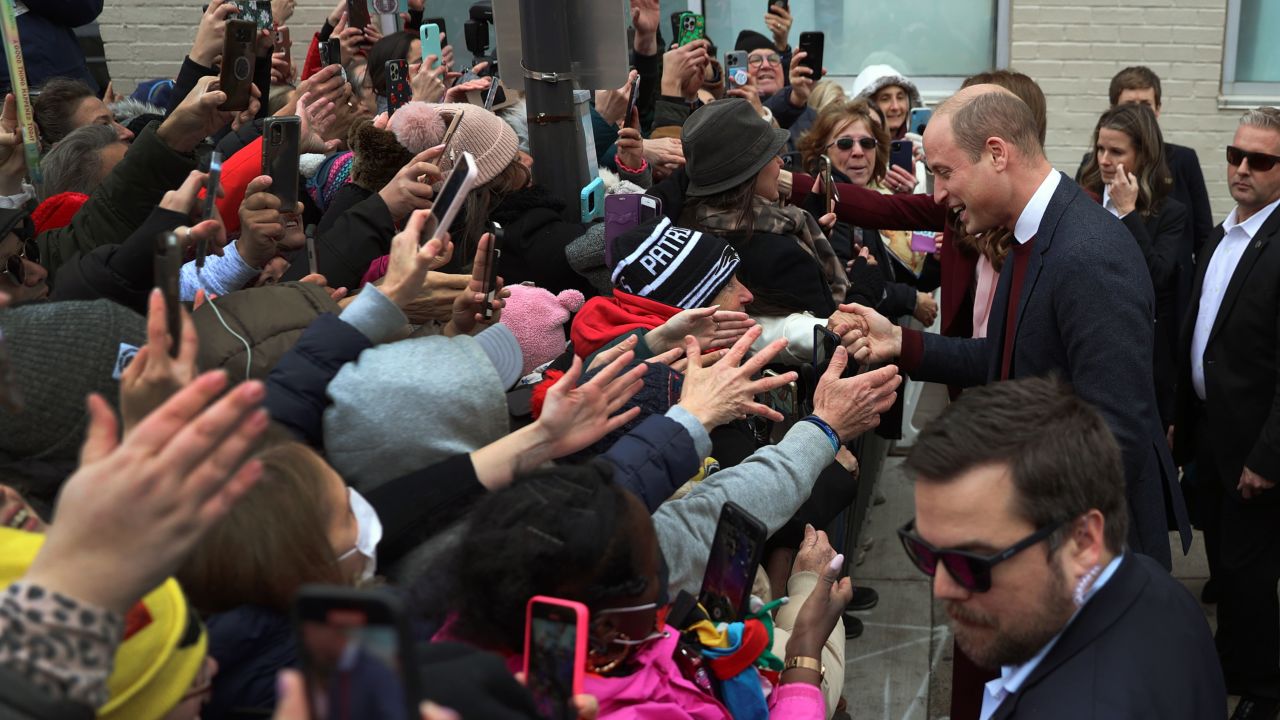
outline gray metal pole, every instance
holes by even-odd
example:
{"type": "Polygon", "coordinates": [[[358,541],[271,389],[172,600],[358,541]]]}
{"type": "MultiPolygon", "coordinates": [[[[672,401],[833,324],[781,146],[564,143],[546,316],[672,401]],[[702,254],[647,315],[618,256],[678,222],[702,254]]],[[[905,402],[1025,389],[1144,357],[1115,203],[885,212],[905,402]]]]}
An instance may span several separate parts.
{"type": "Polygon", "coordinates": [[[573,102],[573,84],[568,19],[571,3],[567,0],[520,0],[520,21],[524,70],[503,68],[504,73],[525,72],[526,100],[529,125],[529,143],[534,162],[532,171],[535,181],[566,202],[565,219],[578,219],[580,190],[588,181],[581,170],[585,165],[585,152],[581,129],[573,102]]]}

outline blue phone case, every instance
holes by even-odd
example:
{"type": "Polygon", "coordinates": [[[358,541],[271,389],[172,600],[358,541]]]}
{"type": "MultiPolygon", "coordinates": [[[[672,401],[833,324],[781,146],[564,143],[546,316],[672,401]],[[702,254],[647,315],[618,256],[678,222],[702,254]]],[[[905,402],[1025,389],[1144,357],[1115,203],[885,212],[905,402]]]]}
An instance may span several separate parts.
{"type": "Polygon", "coordinates": [[[426,62],[427,55],[435,55],[438,61],[442,56],[441,35],[439,27],[435,24],[427,23],[420,26],[420,42],[423,61],[426,62]]]}
{"type": "Polygon", "coordinates": [[[605,187],[602,178],[597,178],[582,189],[580,196],[581,222],[588,223],[604,217],[605,209],[604,199],[605,195],[605,187]]]}

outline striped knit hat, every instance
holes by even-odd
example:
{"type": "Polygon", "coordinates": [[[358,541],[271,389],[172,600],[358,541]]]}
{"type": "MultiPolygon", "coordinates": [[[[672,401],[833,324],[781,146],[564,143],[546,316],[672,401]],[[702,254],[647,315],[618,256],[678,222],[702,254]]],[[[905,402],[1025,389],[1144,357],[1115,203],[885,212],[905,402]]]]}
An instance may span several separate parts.
{"type": "Polygon", "coordinates": [[[643,223],[616,238],[613,256],[621,258],[613,269],[612,280],[615,287],[625,292],[682,309],[705,307],[731,280],[740,262],[739,256],[732,246],[718,236],[674,226],[667,217],[643,223]]]}

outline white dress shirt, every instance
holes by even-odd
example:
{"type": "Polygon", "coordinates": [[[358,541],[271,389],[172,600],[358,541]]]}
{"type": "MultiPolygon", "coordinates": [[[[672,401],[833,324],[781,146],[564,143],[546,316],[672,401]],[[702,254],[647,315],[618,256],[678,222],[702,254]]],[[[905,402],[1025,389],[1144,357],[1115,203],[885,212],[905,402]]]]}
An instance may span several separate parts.
{"type": "Polygon", "coordinates": [[[1022,211],[1015,225],[1014,232],[1015,238],[1019,244],[1024,244],[1035,237],[1051,199],[1059,184],[1062,176],[1056,169],[1051,169],[1047,176],[1043,179],[1038,188],[1022,211]]]}
{"type": "Polygon", "coordinates": [[[1191,348],[1191,372],[1193,388],[1197,396],[1202,400],[1206,399],[1204,372],[1204,355],[1208,340],[1220,308],[1223,297],[1242,255],[1260,228],[1280,203],[1278,199],[1253,215],[1242,223],[1236,223],[1238,208],[1232,210],[1223,224],[1224,236],[1212,254],[1205,274],[1198,307],[1191,348]]]}
{"type": "Polygon", "coordinates": [[[1080,611],[1091,599],[1111,578],[1118,568],[1124,556],[1117,556],[1109,563],[1086,593],[1084,602],[1071,617],[1061,631],[1056,635],[1031,659],[1019,666],[1001,666],[1001,676],[988,682],[985,686],[980,720],[989,720],[1007,697],[1016,693],[1056,644],[1057,641],[1078,615],[1080,611]]]}

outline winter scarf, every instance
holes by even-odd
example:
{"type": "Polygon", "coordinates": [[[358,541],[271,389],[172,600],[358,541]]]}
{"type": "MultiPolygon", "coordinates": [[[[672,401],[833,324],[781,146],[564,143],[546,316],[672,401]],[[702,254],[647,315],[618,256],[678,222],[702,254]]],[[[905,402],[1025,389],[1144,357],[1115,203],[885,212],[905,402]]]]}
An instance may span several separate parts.
{"type": "Polygon", "coordinates": [[[737,209],[717,209],[701,203],[697,206],[695,219],[699,226],[709,231],[725,234],[750,230],[754,231],[794,237],[802,249],[819,262],[830,288],[833,299],[837,305],[844,302],[849,285],[845,272],[828,239],[812,215],[801,208],[793,206],[778,206],[757,195],[753,195],[751,208],[753,216],[750,228],[741,223],[737,209]]]}

